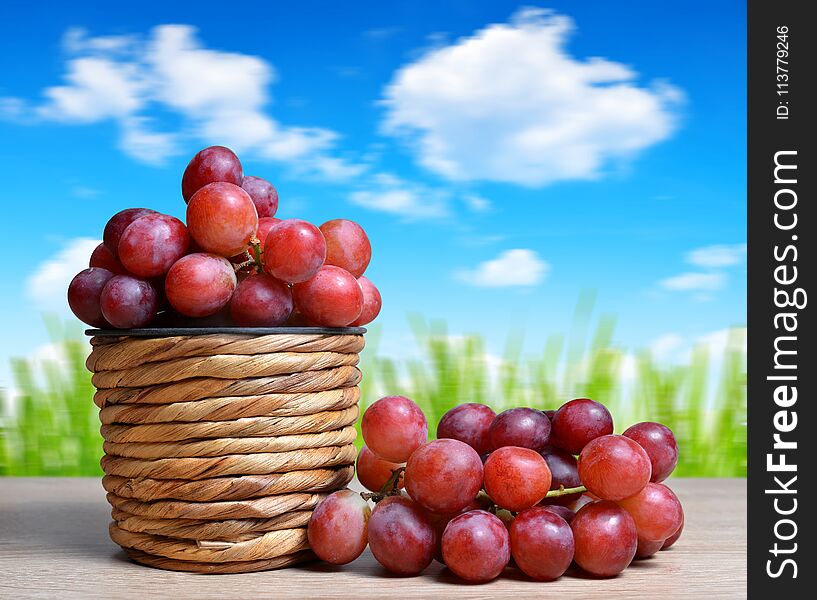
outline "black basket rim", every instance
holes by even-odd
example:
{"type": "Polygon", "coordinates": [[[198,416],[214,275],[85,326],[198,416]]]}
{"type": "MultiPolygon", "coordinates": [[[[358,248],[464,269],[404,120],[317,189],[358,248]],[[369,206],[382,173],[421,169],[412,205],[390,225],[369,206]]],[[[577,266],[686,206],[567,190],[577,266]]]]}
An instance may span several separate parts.
{"type": "Polygon", "coordinates": [[[294,334],[317,335],[362,335],[368,330],[363,327],[342,327],[338,328],[316,327],[183,327],[169,327],[164,328],[110,329],[85,329],[85,335],[89,336],[112,337],[157,337],[190,336],[216,334],[252,335],[258,336],[263,335],[290,335],[294,334]]]}

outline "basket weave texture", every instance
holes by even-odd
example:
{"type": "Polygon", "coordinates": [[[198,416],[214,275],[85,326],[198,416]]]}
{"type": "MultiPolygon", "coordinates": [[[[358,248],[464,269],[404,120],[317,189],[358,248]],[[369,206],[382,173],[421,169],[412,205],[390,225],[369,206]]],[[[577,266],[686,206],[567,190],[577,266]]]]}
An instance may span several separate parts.
{"type": "Polygon", "coordinates": [[[359,393],[358,355],[364,345],[363,335],[319,333],[256,335],[218,333],[147,338],[98,336],[91,338],[93,349],[86,363],[93,376],[104,441],[103,484],[112,508],[111,538],[136,562],[159,568],[204,573],[238,573],[278,568],[311,560],[305,529],[312,511],[325,495],[346,486],[353,476],[359,393]]]}

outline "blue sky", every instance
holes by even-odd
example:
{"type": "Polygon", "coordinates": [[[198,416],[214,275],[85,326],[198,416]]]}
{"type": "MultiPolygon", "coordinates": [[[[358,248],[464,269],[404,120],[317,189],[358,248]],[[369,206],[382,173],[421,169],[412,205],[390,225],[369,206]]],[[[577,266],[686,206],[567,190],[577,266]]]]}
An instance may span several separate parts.
{"type": "Polygon", "coordinates": [[[247,3],[141,3],[138,14],[117,6],[55,4],[46,17],[19,1],[3,4],[0,30],[0,122],[3,219],[0,246],[3,256],[0,361],[0,386],[9,385],[8,356],[30,354],[49,340],[40,314],[64,310],[64,288],[111,214],[126,207],[145,206],[184,217],[179,181],[185,164],[199,148],[217,142],[238,150],[246,172],[273,180],[281,195],[279,215],[320,222],[341,216],[359,221],[369,233],[375,254],[367,274],[383,291],[384,352],[399,353],[408,336],[407,312],[446,320],[452,333],[479,332],[498,350],[511,329],[525,329],[529,347],[538,348],[547,333],[566,331],[580,292],[595,289],[598,309],[618,316],[616,341],[627,348],[686,343],[745,322],[745,9],[742,3],[559,2],[530,6],[510,2],[468,3],[444,1],[408,4],[304,2],[266,5],[247,3]]]}

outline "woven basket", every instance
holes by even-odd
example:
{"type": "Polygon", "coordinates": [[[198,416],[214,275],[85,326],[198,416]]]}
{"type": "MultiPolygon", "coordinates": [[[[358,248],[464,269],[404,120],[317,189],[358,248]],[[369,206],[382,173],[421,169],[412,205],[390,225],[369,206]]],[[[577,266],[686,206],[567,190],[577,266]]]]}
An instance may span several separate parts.
{"type": "Polygon", "coordinates": [[[326,494],[346,486],[353,476],[359,392],[358,354],[364,347],[362,328],[234,329],[153,329],[121,331],[88,330],[93,348],[87,362],[96,390],[94,401],[99,408],[105,455],[100,462],[105,473],[102,482],[113,511],[109,534],[136,562],[165,569],[206,573],[237,573],[273,569],[311,560],[305,529],[312,511],[326,494]]]}

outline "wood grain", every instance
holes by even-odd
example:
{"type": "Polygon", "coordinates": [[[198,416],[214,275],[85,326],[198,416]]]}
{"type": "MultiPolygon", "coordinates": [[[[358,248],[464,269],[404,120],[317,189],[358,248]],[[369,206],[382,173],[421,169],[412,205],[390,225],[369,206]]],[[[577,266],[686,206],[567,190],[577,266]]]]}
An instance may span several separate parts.
{"type": "Polygon", "coordinates": [[[547,597],[562,599],[585,598],[741,598],[746,596],[746,481],[741,479],[682,479],[669,481],[685,505],[686,521],[684,535],[674,547],[647,560],[637,562],[615,579],[591,579],[572,572],[555,582],[538,583],[527,580],[518,570],[508,569],[502,578],[485,585],[460,584],[447,569],[435,563],[421,576],[413,578],[392,577],[382,570],[368,551],[354,563],[339,568],[315,562],[275,571],[234,575],[199,575],[158,570],[132,563],[108,537],[109,509],[99,479],[0,479],[0,598],[326,598],[360,598],[388,597],[405,599],[547,597]]]}

